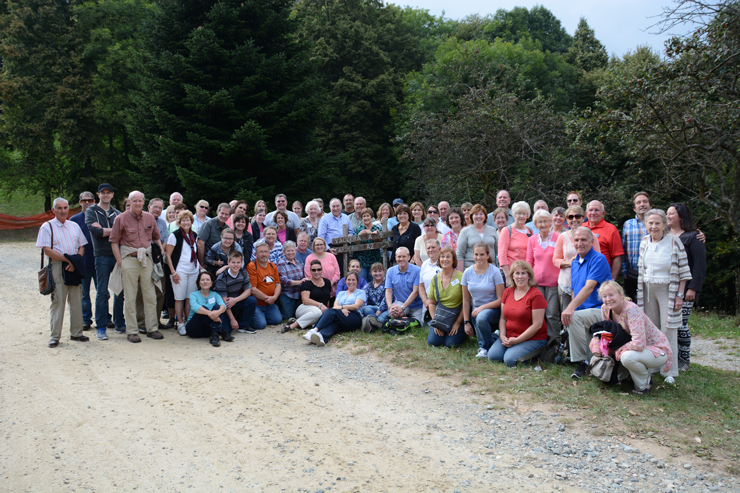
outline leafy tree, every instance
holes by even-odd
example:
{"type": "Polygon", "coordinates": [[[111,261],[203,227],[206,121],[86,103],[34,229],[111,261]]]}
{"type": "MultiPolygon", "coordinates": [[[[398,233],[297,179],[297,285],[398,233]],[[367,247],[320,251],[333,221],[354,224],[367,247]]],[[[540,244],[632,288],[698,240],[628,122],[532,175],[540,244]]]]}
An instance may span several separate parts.
{"type": "Polygon", "coordinates": [[[408,27],[404,11],[393,5],[385,5],[379,0],[304,0],[297,4],[296,10],[303,22],[303,34],[312,46],[312,55],[320,64],[319,72],[323,85],[327,90],[325,105],[326,114],[318,132],[322,152],[330,164],[338,170],[335,190],[350,191],[362,194],[371,201],[396,197],[403,184],[403,174],[398,172],[398,162],[393,150],[391,123],[393,113],[401,100],[405,73],[421,67],[422,54],[415,30],[408,27]]]}
{"type": "Polygon", "coordinates": [[[443,197],[453,201],[474,200],[494,205],[497,190],[503,187],[515,190],[521,196],[531,196],[551,188],[568,176],[565,159],[558,152],[566,146],[564,119],[554,113],[549,103],[543,97],[527,100],[512,94],[493,90],[489,87],[472,88],[457,100],[454,111],[429,112],[418,116],[411,121],[410,130],[398,138],[405,150],[404,156],[411,165],[420,188],[418,192],[435,199],[443,197]]]}
{"type": "Polygon", "coordinates": [[[314,151],[313,128],[318,109],[317,85],[313,78],[314,66],[308,61],[305,47],[296,41],[297,21],[290,17],[290,0],[253,0],[189,1],[165,0],[158,3],[159,11],[145,31],[144,50],[138,69],[142,74],[133,97],[134,108],[127,127],[141,155],[131,158],[136,166],[136,177],[150,193],[163,194],[175,189],[182,190],[190,203],[205,195],[213,202],[239,197],[250,199],[274,193],[275,187],[296,197],[304,186],[322,192],[332,181],[319,166],[321,159],[314,151]]]}
{"type": "Polygon", "coordinates": [[[541,5],[537,5],[531,9],[523,7],[516,7],[509,11],[500,8],[490,21],[482,27],[482,34],[491,41],[498,39],[515,42],[528,38],[540,42],[543,50],[563,54],[567,52],[571,43],[571,37],[551,11],[541,5]]]}
{"type": "Polygon", "coordinates": [[[7,191],[21,188],[45,194],[45,208],[51,209],[51,193],[69,191],[80,177],[91,173],[91,151],[94,144],[94,128],[91,83],[79,55],[81,48],[81,38],[72,12],[78,2],[74,0],[63,2],[51,0],[18,0],[7,3],[7,14],[0,18],[0,52],[3,62],[0,78],[0,94],[3,100],[1,121],[3,137],[12,147],[12,151],[4,152],[0,160],[0,171],[7,191]]]}

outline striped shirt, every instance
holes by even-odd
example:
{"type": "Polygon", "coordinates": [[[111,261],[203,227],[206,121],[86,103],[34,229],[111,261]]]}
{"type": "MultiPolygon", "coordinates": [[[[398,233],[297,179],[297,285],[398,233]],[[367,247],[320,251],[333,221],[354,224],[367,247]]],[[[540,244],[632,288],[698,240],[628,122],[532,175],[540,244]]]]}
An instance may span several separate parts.
{"type": "Polygon", "coordinates": [[[53,250],[61,254],[66,254],[73,255],[78,253],[80,246],[84,246],[88,243],[79,225],[67,219],[63,224],[55,218],[41,225],[37,238],[36,246],[40,248],[52,246],[53,250]],[[51,229],[53,226],[53,245],[51,245],[51,229]]]}
{"type": "Polygon", "coordinates": [[[304,266],[299,261],[295,260],[291,263],[287,259],[283,258],[277,265],[280,281],[282,285],[282,289],[281,293],[293,299],[297,299],[300,297],[301,285],[291,286],[291,281],[299,281],[304,279],[304,266]]]}

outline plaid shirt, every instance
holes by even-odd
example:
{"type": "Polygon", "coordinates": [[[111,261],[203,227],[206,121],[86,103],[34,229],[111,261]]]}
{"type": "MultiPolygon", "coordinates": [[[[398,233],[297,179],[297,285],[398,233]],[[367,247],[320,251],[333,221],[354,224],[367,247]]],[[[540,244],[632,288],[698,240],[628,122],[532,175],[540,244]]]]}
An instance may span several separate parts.
{"type": "Polygon", "coordinates": [[[628,270],[631,268],[637,270],[639,258],[641,240],[648,232],[644,222],[639,219],[636,215],[635,218],[626,221],[623,226],[622,239],[623,246],[625,253],[624,260],[621,267],[622,275],[626,278],[628,270]]]}
{"type": "Polygon", "coordinates": [[[300,285],[296,286],[291,286],[291,281],[296,281],[304,278],[304,266],[298,260],[294,260],[294,263],[290,263],[284,257],[277,265],[279,275],[282,288],[281,292],[290,298],[297,299],[300,297],[300,285]]]}

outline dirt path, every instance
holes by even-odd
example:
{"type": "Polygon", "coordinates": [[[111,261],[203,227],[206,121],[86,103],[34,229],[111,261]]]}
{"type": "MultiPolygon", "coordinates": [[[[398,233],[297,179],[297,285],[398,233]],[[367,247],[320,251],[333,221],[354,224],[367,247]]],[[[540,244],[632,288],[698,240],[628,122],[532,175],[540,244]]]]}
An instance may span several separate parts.
{"type": "MultiPolygon", "coordinates": [[[[545,410],[527,412],[484,405],[464,390],[424,373],[415,373],[333,347],[319,348],[305,343],[297,334],[282,335],[270,328],[255,335],[237,334],[237,340],[213,349],[206,340],[192,340],[166,330],[164,340],[131,344],[109,330],[110,341],[70,342],[66,323],[61,346],[48,350],[48,299],[37,294],[35,281],[39,252],[28,243],[0,244],[0,312],[5,323],[0,326],[0,426],[4,432],[0,453],[0,490],[5,491],[368,491],[516,491],[591,490],[588,463],[593,457],[576,454],[571,477],[555,474],[571,467],[567,461],[528,444],[529,436],[555,435],[558,424],[545,410]]],[[[590,436],[576,424],[556,440],[570,442],[574,449],[603,450],[622,453],[618,446],[590,436]]],[[[664,471],[639,473],[640,489],[656,488],[664,471]]],[[[649,467],[648,453],[633,467],[649,467]]],[[[658,457],[662,451],[644,447],[658,457]]]]}

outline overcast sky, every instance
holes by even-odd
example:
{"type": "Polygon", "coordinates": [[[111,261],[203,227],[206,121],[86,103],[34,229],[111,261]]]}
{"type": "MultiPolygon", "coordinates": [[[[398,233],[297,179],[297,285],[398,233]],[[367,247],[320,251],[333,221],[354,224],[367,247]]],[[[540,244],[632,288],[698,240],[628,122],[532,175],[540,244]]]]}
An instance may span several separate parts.
{"type": "MultiPolygon", "coordinates": [[[[664,42],[669,36],[652,34],[657,29],[649,27],[658,20],[655,16],[662,12],[662,7],[674,5],[671,0],[544,0],[540,4],[551,11],[560,21],[569,34],[573,35],[581,16],[585,17],[598,38],[605,46],[610,55],[614,54],[621,56],[628,51],[633,50],[639,45],[649,45],[662,54],[664,47],[664,42]]],[[[460,19],[470,14],[478,13],[482,16],[495,13],[500,7],[508,11],[517,6],[531,8],[538,3],[532,2],[509,0],[488,1],[478,0],[391,0],[391,2],[403,6],[407,5],[429,10],[431,14],[439,16],[444,10],[445,18],[460,19]]]]}

